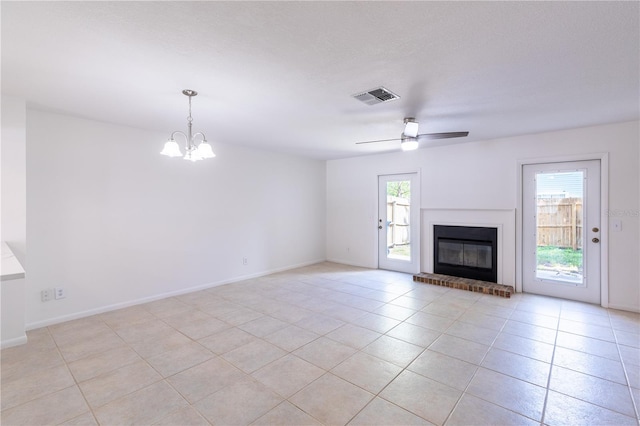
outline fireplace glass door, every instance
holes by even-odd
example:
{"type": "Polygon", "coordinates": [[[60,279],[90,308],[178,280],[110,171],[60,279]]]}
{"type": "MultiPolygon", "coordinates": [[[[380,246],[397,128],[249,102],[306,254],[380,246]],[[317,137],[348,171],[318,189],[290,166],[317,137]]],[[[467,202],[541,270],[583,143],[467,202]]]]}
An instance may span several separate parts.
{"type": "Polygon", "coordinates": [[[465,226],[441,225],[434,225],[434,273],[458,277],[467,278],[490,282],[497,282],[497,255],[498,245],[497,228],[491,227],[465,226]]]}
{"type": "Polygon", "coordinates": [[[459,266],[463,266],[486,269],[492,269],[492,249],[491,245],[477,243],[472,241],[466,242],[461,242],[453,240],[441,240],[438,241],[438,263],[459,266]]]}

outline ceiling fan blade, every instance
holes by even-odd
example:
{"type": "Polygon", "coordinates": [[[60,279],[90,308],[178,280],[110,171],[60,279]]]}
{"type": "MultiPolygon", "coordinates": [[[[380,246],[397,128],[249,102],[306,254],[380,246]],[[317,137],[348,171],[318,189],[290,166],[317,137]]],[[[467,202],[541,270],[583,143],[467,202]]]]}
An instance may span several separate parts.
{"type": "Polygon", "coordinates": [[[444,139],[453,138],[464,137],[468,136],[469,132],[468,131],[465,131],[461,132],[452,132],[434,133],[420,134],[416,137],[423,139],[444,139]]]}
{"type": "MultiPolygon", "coordinates": [[[[468,136],[469,132],[467,130],[462,132],[454,132],[432,133],[421,134],[417,135],[417,139],[432,139],[430,140],[464,137],[468,136]]],[[[401,141],[404,139],[401,136],[400,138],[384,139],[380,140],[376,140],[356,142],[356,144],[363,144],[384,142],[401,141]]]]}
{"type": "Polygon", "coordinates": [[[399,141],[402,139],[400,138],[394,138],[392,139],[375,140],[367,141],[356,142],[356,144],[362,144],[375,143],[384,142],[399,141]]]}

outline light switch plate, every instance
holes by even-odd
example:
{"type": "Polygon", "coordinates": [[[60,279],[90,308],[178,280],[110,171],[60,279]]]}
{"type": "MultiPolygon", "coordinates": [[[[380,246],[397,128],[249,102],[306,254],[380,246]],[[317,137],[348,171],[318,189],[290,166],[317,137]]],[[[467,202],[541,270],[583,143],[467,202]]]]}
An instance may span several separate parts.
{"type": "Polygon", "coordinates": [[[610,226],[611,230],[615,232],[619,232],[622,230],[622,226],[621,219],[617,218],[611,218],[610,221],[610,226]]]}

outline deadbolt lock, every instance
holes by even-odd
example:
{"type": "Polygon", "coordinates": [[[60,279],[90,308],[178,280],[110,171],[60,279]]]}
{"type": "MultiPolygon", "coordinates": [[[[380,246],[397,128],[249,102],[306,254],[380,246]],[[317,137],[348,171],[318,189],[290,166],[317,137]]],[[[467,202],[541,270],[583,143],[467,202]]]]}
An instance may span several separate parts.
{"type": "Polygon", "coordinates": [[[595,227],[591,230],[594,232],[599,232],[599,228],[595,227]]]}
{"type": "Polygon", "coordinates": [[[594,243],[598,243],[600,240],[597,238],[593,238],[592,241],[594,243]]]}

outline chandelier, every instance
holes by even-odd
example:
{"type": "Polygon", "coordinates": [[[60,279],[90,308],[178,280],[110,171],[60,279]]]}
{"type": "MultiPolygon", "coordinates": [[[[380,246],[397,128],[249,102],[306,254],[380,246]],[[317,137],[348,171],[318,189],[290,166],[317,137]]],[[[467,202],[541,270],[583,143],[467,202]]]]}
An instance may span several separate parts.
{"type": "Polygon", "coordinates": [[[183,155],[180,148],[174,137],[178,134],[183,136],[186,140],[185,149],[186,152],[183,158],[194,162],[203,159],[216,157],[210,144],[208,143],[204,134],[200,132],[192,134],[192,123],[193,119],[191,115],[191,98],[198,95],[197,91],[186,89],[181,92],[189,98],[189,115],[187,119],[187,133],[179,131],[174,131],[169,138],[160,154],[172,157],[178,157],[183,155]],[[200,135],[202,138],[201,142],[196,146],[196,140],[200,135]]]}

